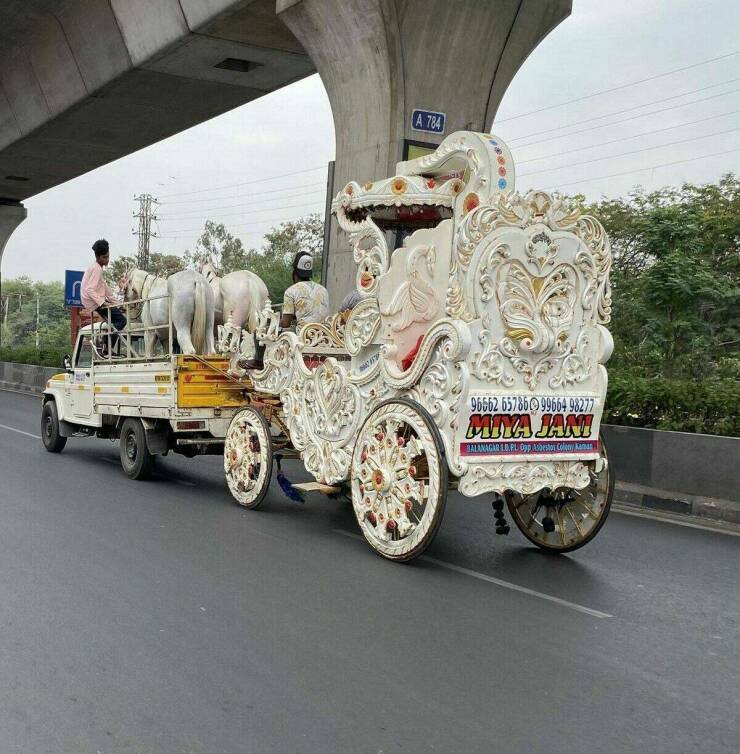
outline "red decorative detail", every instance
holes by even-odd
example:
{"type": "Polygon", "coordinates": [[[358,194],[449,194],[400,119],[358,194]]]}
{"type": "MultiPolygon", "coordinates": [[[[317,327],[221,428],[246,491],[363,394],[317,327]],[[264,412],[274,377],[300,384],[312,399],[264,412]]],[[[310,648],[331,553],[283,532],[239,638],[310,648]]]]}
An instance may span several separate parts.
{"type": "Polygon", "coordinates": [[[383,440],[385,436],[383,432],[379,432],[375,434],[375,436],[378,441],[382,441],[383,440]]]}
{"type": "Polygon", "coordinates": [[[431,189],[435,187],[436,187],[437,184],[434,178],[431,178],[426,181],[426,186],[431,189]]]}
{"type": "Polygon", "coordinates": [[[364,463],[367,459],[368,455],[366,451],[363,451],[361,454],[361,462],[363,462],[364,463]]]}
{"type": "Polygon", "coordinates": [[[400,435],[397,439],[397,444],[399,447],[403,447],[405,444],[405,438],[401,436],[400,435]]]}
{"type": "Polygon", "coordinates": [[[377,518],[374,512],[370,511],[367,515],[367,519],[370,523],[371,525],[375,526],[377,522],[377,518]]]}
{"type": "Polygon", "coordinates": [[[363,272],[360,278],[360,284],[363,288],[367,288],[371,286],[374,279],[373,275],[368,272],[363,272]]]}
{"type": "Polygon", "coordinates": [[[397,523],[393,519],[389,519],[386,525],[386,529],[390,532],[394,531],[397,527],[397,523]]]}
{"type": "Polygon", "coordinates": [[[414,478],[417,471],[415,465],[411,465],[408,471],[408,475],[412,478],[414,478]]]}
{"type": "Polygon", "coordinates": [[[469,193],[465,198],[463,205],[464,212],[469,212],[479,206],[480,202],[478,195],[474,193],[469,193]]]}
{"type": "Polygon", "coordinates": [[[424,336],[422,334],[417,340],[414,346],[406,355],[402,360],[401,365],[402,369],[406,371],[410,368],[414,361],[417,355],[422,341],[424,336]]]}
{"type": "Polygon", "coordinates": [[[505,176],[507,171],[506,170],[504,167],[500,167],[498,171],[499,175],[503,177],[504,176],[505,176]]]}
{"type": "Polygon", "coordinates": [[[405,509],[407,513],[411,512],[413,508],[413,504],[411,501],[407,500],[404,504],[405,509]]]}

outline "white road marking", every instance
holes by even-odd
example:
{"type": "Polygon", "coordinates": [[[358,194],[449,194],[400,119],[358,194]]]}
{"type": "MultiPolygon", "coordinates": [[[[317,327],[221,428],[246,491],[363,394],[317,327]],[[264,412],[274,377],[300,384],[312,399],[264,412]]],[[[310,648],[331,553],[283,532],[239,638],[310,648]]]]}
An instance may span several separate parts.
{"type": "Polygon", "coordinates": [[[719,520],[715,526],[699,524],[681,520],[658,513],[654,513],[642,510],[626,510],[622,507],[617,507],[613,505],[610,511],[623,515],[646,519],[706,531],[733,536],[740,536],[740,531],[729,529],[721,528],[721,525],[726,522],[719,520]]]}
{"type": "MultiPolygon", "coordinates": [[[[421,556],[418,560],[432,563],[440,567],[515,591],[542,599],[597,618],[613,618],[613,615],[587,607],[550,595],[475,571],[427,556],[421,556]]],[[[355,539],[365,541],[364,536],[334,528],[333,532],[355,539]]]]}
{"type": "Polygon", "coordinates": [[[24,431],[4,424],[0,424],[0,428],[15,432],[36,439],[41,439],[41,436],[24,431]]]}

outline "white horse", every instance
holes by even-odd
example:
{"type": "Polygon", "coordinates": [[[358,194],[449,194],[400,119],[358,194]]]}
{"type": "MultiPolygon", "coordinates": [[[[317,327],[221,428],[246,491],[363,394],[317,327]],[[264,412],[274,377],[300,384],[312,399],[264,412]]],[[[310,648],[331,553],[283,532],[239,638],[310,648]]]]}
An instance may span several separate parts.
{"type": "Polygon", "coordinates": [[[255,332],[257,325],[257,317],[269,295],[267,287],[259,276],[247,270],[235,271],[219,278],[211,263],[204,263],[201,267],[201,271],[208,281],[214,294],[215,310],[215,326],[223,325],[223,342],[218,343],[223,351],[238,349],[241,328],[243,327],[251,333],[255,332]]]}
{"type": "Polygon", "coordinates": [[[214,301],[212,289],[202,274],[191,270],[177,272],[167,278],[159,278],[143,270],[135,269],[127,273],[128,284],[125,293],[125,301],[145,299],[141,309],[141,323],[146,326],[161,326],[160,330],[148,330],[145,334],[145,352],[147,357],[153,356],[156,340],[165,343],[168,337],[168,305],[171,311],[172,323],[181,351],[185,354],[215,354],[214,333],[214,301]],[[156,298],[165,296],[170,298],[156,298]]]}

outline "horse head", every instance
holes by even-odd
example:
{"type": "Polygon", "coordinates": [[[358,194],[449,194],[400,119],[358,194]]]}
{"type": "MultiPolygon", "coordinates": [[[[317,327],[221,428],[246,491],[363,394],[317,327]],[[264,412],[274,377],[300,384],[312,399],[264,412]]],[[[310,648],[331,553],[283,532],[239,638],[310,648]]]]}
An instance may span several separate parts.
{"type": "MultiPolygon", "coordinates": [[[[147,286],[148,279],[155,279],[154,276],[144,270],[138,269],[131,267],[125,272],[126,286],[124,293],[124,301],[127,302],[135,301],[146,298],[151,285],[147,286]]],[[[140,319],[143,307],[143,303],[129,305],[128,313],[131,318],[135,320],[140,319]]]]}

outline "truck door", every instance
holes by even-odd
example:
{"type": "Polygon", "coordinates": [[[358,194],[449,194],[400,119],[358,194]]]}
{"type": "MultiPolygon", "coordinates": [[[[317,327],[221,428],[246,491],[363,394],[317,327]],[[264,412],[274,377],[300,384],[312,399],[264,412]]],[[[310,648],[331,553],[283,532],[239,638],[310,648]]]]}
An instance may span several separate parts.
{"type": "Polygon", "coordinates": [[[92,420],[93,414],[92,363],[92,349],[89,335],[85,335],[80,338],[74,355],[73,372],[71,379],[70,403],[74,417],[85,423],[84,419],[92,420]]]}

